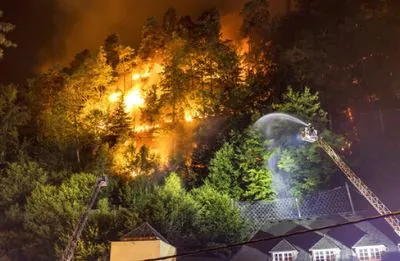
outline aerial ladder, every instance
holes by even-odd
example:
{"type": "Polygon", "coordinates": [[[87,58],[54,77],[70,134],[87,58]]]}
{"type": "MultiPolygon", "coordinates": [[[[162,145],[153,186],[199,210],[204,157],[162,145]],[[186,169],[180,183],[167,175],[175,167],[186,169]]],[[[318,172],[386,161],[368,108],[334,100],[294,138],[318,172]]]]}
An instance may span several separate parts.
{"type": "MultiPolygon", "coordinates": [[[[376,210],[379,214],[384,215],[393,213],[384,204],[368,187],[350,168],[333,149],[329,144],[325,142],[321,136],[319,136],[318,131],[309,123],[306,127],[301,130],[301,139],[307,142],[312,143],[316,142],[330,157],[355,187],[368,201],[376,210]]],[[[387,222],[394,230],[396,234],[400,237],[400,222],[395,216],[385,217],[385,219],[387,222]]]]}
{"type": "Polygon", "coordinates": [[[60,260],[61,261],[70,261],[73,257],[76,245],[76,244],[80,238],[81,235],[83,230],[86,225],[90,211],[93,207],[101,188],[108,186],[108,180],[107,176],[103,176],[97,178],[89,201],[85,211],[81,216],[78,224],[74,231],[74,232],[66,247],[60,260]]]}

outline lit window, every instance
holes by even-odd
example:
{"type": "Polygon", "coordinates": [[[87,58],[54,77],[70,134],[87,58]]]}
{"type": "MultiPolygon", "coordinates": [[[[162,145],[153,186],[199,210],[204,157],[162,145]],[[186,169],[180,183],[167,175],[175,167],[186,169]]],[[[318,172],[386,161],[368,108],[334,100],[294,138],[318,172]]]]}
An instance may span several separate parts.
{"type": "Polygon", "coordinates": [[[272,252],[273,260],[274,261],[294,261],[296,258],[297,251],[291,251],[289,252],[272,252]]]}
{"type": "Polygon", "coordinates": [[[322,250],[313,250],[313,260],[316,261],[335,261],[339,260],[339,256],[340,250],[338,249],[324,249],[322,250]]]}
{"type": "Polygon", "coordinates": [[[385,246],[381,245],[377,245],[379,246],[375,246],[357,247],[355,248],[356,252],[356,254],[359,260],[377,261],[382,260],[382,256],[384,251],[385,251],[385,246]]]}

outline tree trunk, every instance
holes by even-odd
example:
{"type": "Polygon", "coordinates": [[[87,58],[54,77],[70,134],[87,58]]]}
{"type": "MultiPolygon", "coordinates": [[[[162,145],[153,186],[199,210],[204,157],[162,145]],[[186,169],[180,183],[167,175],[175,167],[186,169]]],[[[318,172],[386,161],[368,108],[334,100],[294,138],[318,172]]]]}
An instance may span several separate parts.
{"type": "Polygon", "coordinates": [[[76,149],[77,162],[80,168],[81,159],[80,161],[80,150],[78,146],[76,149]]]}
{"type": "Polygon", "coordinates": [[[75,147],[76,153],[77,161],[79,169],[80,169],[81,164],[80,153],[80,144],[78,134],[78,127],[77,116],[76,112],[74,116],[75,120],[75,135],[76,149],[75,147]]]}

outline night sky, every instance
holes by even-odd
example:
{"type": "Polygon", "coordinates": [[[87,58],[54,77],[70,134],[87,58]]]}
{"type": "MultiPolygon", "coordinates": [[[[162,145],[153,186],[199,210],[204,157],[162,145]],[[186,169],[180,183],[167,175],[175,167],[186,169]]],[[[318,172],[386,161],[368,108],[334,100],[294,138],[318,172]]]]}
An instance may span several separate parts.
{"type": "Polygon", "coordinates": [[[154,16],[160,21],[163,14],[170,6],[176,7],[179,16],[188,14],[195,17],[204,10],[211,7],[217,7],[222,16],[226,16],[235,22],[236,27],[240,26],[238,13],[245,2],[244,0],[152,0],[150,6],[148,1],[130,0],[7,0],[0,3],[0,8],[4,14],[3,20],[13,23],[17,28],[7,37],[18,44],[18,48],[6,49],[4,58],[0,63],[0,82],[15,82],[20,83],[35,73],[54,64],[68,61],[77,53],[86,48],[91,49],[98,48],[103,42],[107,35],[115,32],[121,35],[123,43],[136,47],[140,38],[141,27],[146,18],[154,16]]]}

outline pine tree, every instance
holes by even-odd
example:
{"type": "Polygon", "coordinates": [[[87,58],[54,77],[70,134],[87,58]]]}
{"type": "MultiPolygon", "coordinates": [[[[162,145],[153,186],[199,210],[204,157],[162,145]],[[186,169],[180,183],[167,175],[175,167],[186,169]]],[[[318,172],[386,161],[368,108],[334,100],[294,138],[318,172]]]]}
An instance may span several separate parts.
{"type": "Polygon", "coordinates": [[[152,17],[148,18],[142,28],[141,39],[140,45],[138,51],[139,56],[143,58],[148,58],[152,56],[158,52],[164,47],[165,43],[165,37],[164,33],[161,29],[156,19],[152,17]]]}
{"type": "Polygon", "coordinates": [[[272,172],[266,167],[266,163],[272,153],[266,147],[261,136],[254,130],[248,129],[243,134],[233,133],[230,142],[226,142],[221,149],[217,151],[213,159],[211,160],[209,169],[210,173],[206,182],[220,192],[227,194],[234,199],[239,200],[270,200],[274,198],[275,193],[272,189],[272,172]]]}
{"type": "Polygon", "coordinates": [[[211,160],[209,168],[210,173],[206,181],[219,192],[228,195],[234,199],[240,199],[243,194],[243,188],[241,182],[241,171],[238,164],[235,150],[233,145],[229,143],[225,143],[215,154],[214,158],[211,160]]]}
{"type": "Polygon", "coordinates": [[[106,53],[107,63],[109,65],[115,70],[119,63],[120,38],[118,34],[111,34],[105,39],[104,44],[104,49],[106,53]]]}
{"type": "MultiPolygon", "coordinates": [[[[285,137],[285,133],[282,133],[283,138],[278,142],[281,144],[281,152],[278,164],[279,169],[290,173],[292,183],[287,186],[291,188],[293,194],[300,197],[312,192],[324,185],[328,182],[331,176],[336,169],[332,161],[319,148],[317,144],[306,143],[299,146],[290,142],[290,136],[285,137]]],[[[301,119],[307,122],[312,122],[319,130],[323,130],[321,134],[334,148],[340,148],[343,142],[343,138],[325,129],[327,124],[327,113],[321,108],[318,95],[318,92],[312,93],[308,87],[301,91],[295,91],[289,87],[287,91],[283,96],[283,101],[279,104],[273,104],[273,108],[278,111],[288,113],[301,119]]],[[[282,125],[286,132],[290,126],[282,125]]],[[[299,127],[292,126],[298,133],[299,127]]]]}
{"type": "Polygon", "coordinates": [[[157,86],[156,85],[152,85],[150,89],[147,92],[144,99],[145,106],[139,110],[141,110],[141,119],[145,122],[150,123],[148,124],[153,124],[157,121],[160,116],[160,111],[162,107],[162,103],[161,103],[159,95],[157,94],[158,90],[157,86]]]}
{"type": "Polygon", "coordinates": [[[127,81],[126,77],[130,78],[128,74],[131,72],[135,64],[134,59],[134,51],[133,49],[129,47],[125,47],[125,48],[119,50],[119,54],[118,65],[116,66],[116,70],[118,74],[118,75],[123,77],[123,91],[124,93],[128,90],[127,86],[131,86],[127,83],[127,81]]]}
{"type": "Polygon", "coordinates": [[[163,22],[162,27],[164,31],[169,38],[172,39],[174,33],[176,32],[178,24],[177,14],[175,9],[171,7],[170,6],[166,12],[163,17],[163,22]]]}
{"type": "Polygon", "coordinates": [[[245,131],[244,137],[240,138],[239,153],[237,158],[240,163],[240,167],[242,171],[243,175],[242,179],[245,187],[242,198],[248,200],[270,200],[274,198],[275,194],[272,188],[272,171],[267,167],[267,163],[272,153],[263,141],[263,137],[256,131],[251,129],[245,131]]]}
{"type": "Polygon", "coordinates": [[[120,100],[116,109],[109,118],[109,122],[107,125],[109,126],[110,136],[118,137],[122,135],[126,135],[129,131],[130,122],[130,118],[128,114],[125,110],[124,103],[120,100]]]}
{"type": "Polygon", "coordinates": [[[0,86],[0,119],[1,123],[0,134],[0,163],[4,163],[6,160],[10,160],[18,156],[19,152],[20,142],[19,132],[19,128],[28,122],[30,116],[27,108],[19,104],[18,103],[18,94],[17,87],[13,85],[7,85],[3,86],[0,86]]]}
{"type": "Polygon", "coordinates": [[[216,8],[212,8],[205,11],[201,14],[197,20],[197,38],[203,42],[213,42],[215,43],[219,41],[220,37],[220,32],[221,28],[220,21],[220,15],[217,9],[216,8]]]}

